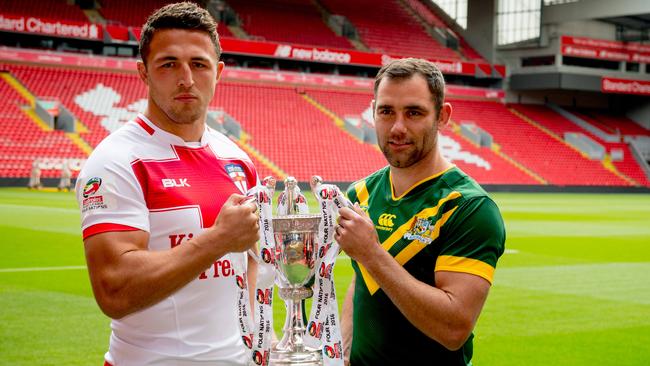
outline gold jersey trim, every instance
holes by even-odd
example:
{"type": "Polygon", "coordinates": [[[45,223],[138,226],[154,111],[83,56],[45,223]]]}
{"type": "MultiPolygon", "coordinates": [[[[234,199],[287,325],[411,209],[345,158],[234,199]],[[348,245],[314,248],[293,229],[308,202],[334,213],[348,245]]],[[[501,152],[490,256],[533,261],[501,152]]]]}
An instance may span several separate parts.
{"type": "Polygon", "coordinates": [[[435,271],[446,271],[467,273],[479,276],[487,280],[492,285],[495,268],[492,266],[482,261],[476,259],[446,255],[443,255],[438,257],[435,268],[435,271]]]}

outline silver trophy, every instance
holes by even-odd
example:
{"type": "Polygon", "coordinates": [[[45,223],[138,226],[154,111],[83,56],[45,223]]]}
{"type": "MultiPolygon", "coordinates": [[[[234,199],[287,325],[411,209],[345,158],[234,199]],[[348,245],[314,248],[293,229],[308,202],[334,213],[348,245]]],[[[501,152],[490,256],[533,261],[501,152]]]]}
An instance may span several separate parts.
{"type": "Polygon", "coordinates": [[[313,296],[313,291],[305,286],[313,276],[315,272],[315,264],[319,247],[318,236],[319,224],[321,220],[321,215],[300,214],[296,204],[296,179],[289,176],[285,181],[284,199],[287,206],[286,215],[274,216],[272,221],[273,225],[275,246],[275,266],[278,277],[279,296],[285,301],[287,311],[282,338],[271,350],[270,365],[299,365],[303,366],[322,365],[321,350],[308,348],[302,341],[306,330],[303,318],[304,310],[303,300],[313,296]]]}

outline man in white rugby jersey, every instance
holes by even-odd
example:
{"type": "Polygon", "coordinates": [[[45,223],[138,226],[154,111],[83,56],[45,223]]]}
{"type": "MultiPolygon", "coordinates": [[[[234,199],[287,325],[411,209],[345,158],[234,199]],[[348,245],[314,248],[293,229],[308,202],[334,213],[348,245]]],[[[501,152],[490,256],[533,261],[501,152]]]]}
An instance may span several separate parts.
{"type": "MultiPolygon", "coordinates": [[[[140,48],[142,61],[138,63],[139,76],[148,88],[148,105],[145,112],[109,136],[97,146],[77,179],[77,197],[81,211],[84,245],[91,283],[96,300],[103,312],[112,318],[109,350],[105,356],[105,364],[114,366],[143,365],[245,365],[248,359],[238,324],[237,311],[237,285],[244,282],[234,277],[233,260],[247,261],[242,253],[253,247],[258,239],[258,221],[255,204],[247,201],[243,193],[258,182],[257,174],[248,156],[226,137],[208,128],[205,123],[208,103],[212,100],[224,63],[219,61],[220,48],[215,22],[208,12],[192,3],[185,2],[166,6],[151,14],[143,28],[140,48]]],[[[248,282],[253,284],[255,268],[249,259],[248,282]]]]}

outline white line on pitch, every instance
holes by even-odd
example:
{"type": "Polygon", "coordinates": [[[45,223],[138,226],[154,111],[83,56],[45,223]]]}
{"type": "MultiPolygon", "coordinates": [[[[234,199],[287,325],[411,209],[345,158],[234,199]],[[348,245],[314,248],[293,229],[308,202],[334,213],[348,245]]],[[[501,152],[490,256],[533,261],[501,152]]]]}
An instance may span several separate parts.
{"type": "Polygon", "coordinates": [[[42,271],[46,271],[69,270],[73,270],[86,269],[86,266],[59,266],[55,267],[36,267],[14,268],[0,268],[0,272],[25,272],[42,271]]]}

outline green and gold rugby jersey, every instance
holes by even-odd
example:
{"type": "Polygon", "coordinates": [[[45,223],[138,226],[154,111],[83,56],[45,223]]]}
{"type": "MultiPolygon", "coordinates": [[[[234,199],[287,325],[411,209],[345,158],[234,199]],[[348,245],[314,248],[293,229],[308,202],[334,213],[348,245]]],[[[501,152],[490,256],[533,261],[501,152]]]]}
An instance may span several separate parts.
{"type": "MultiPolygon", "coordinates": [[[[381,245],[412,275],[419,280],[435,287],[435,271],[451,271],[469,273],[482,277],[491,283],[497,261],[504,251],[505,230],[501,215],[496,205],[476,182],[456,167],[418,182],[400,197],[394,197],[388,166],[351,186],[347,193],[352,202],[357,202],[365,209],[375,225],[381,245]]],[[[353,341],[351,353],[351,365],[470,365],[473,351],[472,335],[460,350],[450,351],[421,332],[408,321],[382,290],[362,265],[353,260],[352,264],[356,277],[354,300],[353,341]]]]}

